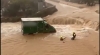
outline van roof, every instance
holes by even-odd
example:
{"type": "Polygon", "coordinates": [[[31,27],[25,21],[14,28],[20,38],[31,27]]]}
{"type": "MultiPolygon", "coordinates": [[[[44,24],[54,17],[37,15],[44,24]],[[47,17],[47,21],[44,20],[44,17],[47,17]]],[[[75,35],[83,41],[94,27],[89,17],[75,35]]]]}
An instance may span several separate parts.
{"type": "Polygon", "coordinates": [[[43,21],[43,19],[41,18],[35,17],[37,18],[21,18],[22,21],[43,21]]]}

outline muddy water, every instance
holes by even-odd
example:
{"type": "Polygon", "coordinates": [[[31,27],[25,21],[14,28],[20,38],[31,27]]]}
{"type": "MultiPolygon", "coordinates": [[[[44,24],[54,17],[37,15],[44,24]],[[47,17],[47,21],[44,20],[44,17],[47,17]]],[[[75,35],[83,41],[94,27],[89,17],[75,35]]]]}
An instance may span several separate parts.
{"type": "Polygon", "coordinates": [[[49,16],[46,18],[44,19],[46,19],[48,23],[53,24],[74,24],[86,26],[90,27],[94,29],[96,29],[98,27],[99,23],[99,14],[98,14],[94,11],[92,11],[88,9],[84,9],[86,8],[82,9],[78,11],[77,10],[73,12],[76,12],[74,13],[73,13],[65,15],[61,15],[53,17],[51,16],[50,18],[49,16]]]}
{"type": "Polygon", "coordinates": [[[77,10],[81,10],[80,9],[75,7],[64,4],[59,2],[59,3],[54,2],[50,0],[47,0],[45,1],[51,4],[55,5],[58,10],[57,12],[50,16],[54,17],[58,16],[65,15],[72,13],[77,10]]]}
{"type": "Polygon", "coordinates": [[[88,37],[89,37],[89,36],[91,32],[88,32],[91,30],[93,32],[95,31],[89,28],[82,27],[79,25],[80,26],[72,25],[52,25],[56,28],[57,32],[55,33],[40,33],[33,35],[27,35],[23,36],[21,33],[21,23],[19,22],[17,23],[2,23],[1,26],[2,24],[1,29],[1,35],[2,33],[1,40],[1,55],[53,55],[51,54],[56,55],[93,55],[97,54],[97,50],[96,52],[97,49],[95,50],[92,45],[90,46],[86,44],[88,44],[88,42],[83,42],[88,40],[83,40],[88,37]],[[76,39],[75,41],[71,41],[72,33],[74,31],[75,31],[77,35],[76,39]],[[65,42],[66,43],[61,42],[59,39],[60,36],[66,37],[65,42]],[[91,47],[89,48],[87,48],[87,46],[91,47]],[[93,48],[92,51],[90,48],[93,48]]]}
{"type": "MultiPolygon", "coordinates": [[[[72,33],[75,32],[78,34],[83,32],[88,33],[88,31],[89,29],[85,29],[85,27],[78,26],[78,27],[76,26],[76,28],[75,28],[75,25],[53,25],[56,29],[57,30],[57,33],[54,33],[49,35],[50,36],[60,37],[60,36],[68,37],[68,38],[71,38],[72,37],[72,33]],[[73,26],[74,26],[74,29],[73,26]],[[86,32],[87,31],[87,32],[86,32]]],[[[1,33],[3,36],[2,38],[6,38],[6,36],[13,35],[15,34],[21,33],[21,23],[19,22],[18,23],[3,23],[1,24],[2,26],[1,26],[1,33]],[[4,36],[5,36],[5,37],[4,36]]],[[[83,38],[84,36],[77,36],[77,38],[81,39],[80,38],[83,38]]]]}

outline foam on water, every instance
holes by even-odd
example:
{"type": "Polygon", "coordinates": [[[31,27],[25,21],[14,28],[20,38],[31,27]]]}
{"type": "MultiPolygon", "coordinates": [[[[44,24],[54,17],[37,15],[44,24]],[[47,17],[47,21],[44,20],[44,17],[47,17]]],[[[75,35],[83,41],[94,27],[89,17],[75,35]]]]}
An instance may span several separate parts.
{"type": "MultiPolygon", "coordinates": [[[[87,31],[91,29],[92,31],[92,29],[88,27],[80,28],[75,29],[75,27],[73,27],[70,25],[51,25],[54,26],[57,31],[56,33],[48,35],[48,37],[51,36],[58,37],[59,38],[61,36],[69,38],[73,37],[72,36],[73,32],[76,32],[77,36],[77,39],[81,39],[86,36],[89,35],[89,31],[87,31]]],[[[1,34],[5,35],[6,36],[14,34],[21,33],[21,23],[3,23],[1,27],[1,34]]]]}

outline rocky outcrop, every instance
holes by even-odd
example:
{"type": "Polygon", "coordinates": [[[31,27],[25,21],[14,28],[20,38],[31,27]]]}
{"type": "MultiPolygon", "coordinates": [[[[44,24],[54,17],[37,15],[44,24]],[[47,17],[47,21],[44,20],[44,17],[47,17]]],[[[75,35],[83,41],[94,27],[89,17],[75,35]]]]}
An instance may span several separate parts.
{"type": "MultiPolygon", "coordinates": [[[[34,13],[32,17],[44,17],[48,15],[50,15],[57,11],[56,7],[54,5],[47,3],[45,4],[47,5],[45,9],[41,11],[38,11],[35,15],[34,13]]],[[[21,21],[21,18],[23,17],[2,17],[1,20],[1,22],[16,22],[21,21]]]]}

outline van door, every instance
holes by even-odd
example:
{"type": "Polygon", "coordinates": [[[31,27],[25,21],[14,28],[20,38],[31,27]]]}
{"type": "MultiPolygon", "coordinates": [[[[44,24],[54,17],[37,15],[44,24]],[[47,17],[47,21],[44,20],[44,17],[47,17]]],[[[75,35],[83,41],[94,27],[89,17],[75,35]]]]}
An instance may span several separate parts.
{"type": "Polygon", "coordinates": [[[30,22],[29,26],[30,32],[31,33],[35,33],[38,31],[37,28],[38,30],[37,26],[38,27],[37,25],[39,25],[35,22],[30,22]]]}
{"type": "Polygon", "coordinates": [[[31,26],[30,29],[30,33],[36,33],[38,28],[36,27],[38,26],[31,26]]]}
{"type": "Polygon", "coordinates": [[[38,32],[40,33],[44,31],[44,25],[43,21],[39,21],[38,24],[38,32]]]}

